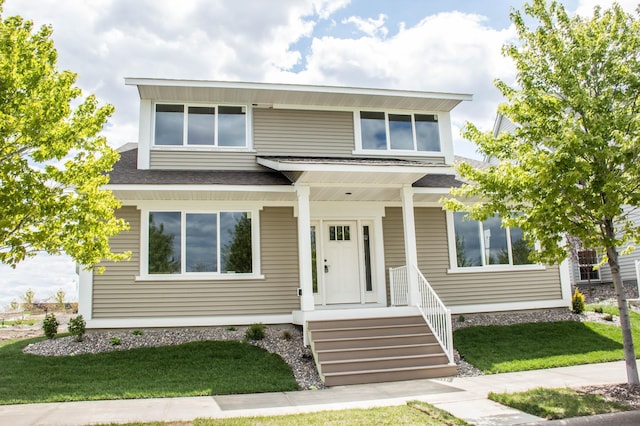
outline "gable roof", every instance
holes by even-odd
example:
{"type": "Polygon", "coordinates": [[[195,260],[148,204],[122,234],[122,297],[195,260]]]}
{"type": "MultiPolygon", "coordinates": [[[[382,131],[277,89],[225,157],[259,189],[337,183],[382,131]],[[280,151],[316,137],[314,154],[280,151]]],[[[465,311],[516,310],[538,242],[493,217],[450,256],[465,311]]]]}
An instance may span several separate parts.
{"type": "Polygon", "coordinates": [[[472,100],[472,95],[464,94],[365,88],[263,83],[163,79],[125,78],[125,84],[137,86],[140,98],[163,101],[202,102],[239,104],[252,104],[257,107],[274,108],[292,106],[331,107],[342,108],[378,108],[391,110],[450,111],[461,102],[472,100]]]}

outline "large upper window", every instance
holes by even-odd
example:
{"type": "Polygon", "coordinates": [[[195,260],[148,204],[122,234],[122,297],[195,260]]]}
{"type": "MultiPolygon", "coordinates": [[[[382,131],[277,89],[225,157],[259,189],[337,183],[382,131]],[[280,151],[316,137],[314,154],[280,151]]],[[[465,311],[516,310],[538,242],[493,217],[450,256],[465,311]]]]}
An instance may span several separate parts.
{"type": "Polygon", "coordinates": [[[200,106],[177,104],[156,104],[155,115],[155,146],[179,146],[183,145],[200,146],[235,147],[245,147],[247,143],[246,138],[246,107],[240,106],[200,106]]]}
{"type": "Polygon", "coordinates": [[[407,114],[360,111],[361,146],[362,150],[393,150],[412,151],[437,152],[441,151],[438,124],[438,116],[431,114],[407,114]]]}
{"type": "Polygon", "coordinates": [[[177,212],[149,212],[148,245],[148,274],[215,273],[252,273],[253,254],[251,213],[247,212],[220,212],[195,213],[177,212]]]}
{"type": "Polygon", "coordinates": [[[463,219],[467,213],[457,212],[453,214],[454,221],[455,243],[456,263],[458,268],[478,266],[499,265],[522,265],[534,263],[528,258],[532,249],[527,243],[520,228],[503,228],[501,219],[496,215],[481,222],[463,219]]]}

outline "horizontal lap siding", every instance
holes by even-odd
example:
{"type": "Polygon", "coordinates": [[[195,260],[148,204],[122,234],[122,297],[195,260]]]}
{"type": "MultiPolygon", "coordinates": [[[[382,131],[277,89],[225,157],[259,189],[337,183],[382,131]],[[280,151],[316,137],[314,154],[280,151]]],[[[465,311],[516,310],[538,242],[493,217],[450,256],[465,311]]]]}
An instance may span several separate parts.
{"type": "Polygon", "coordinates": [[[352,156],[352,152],[355,148],[353,122],[353,116],[352,112],[333,111],[286,110],[254,109],[254,145],[258,155],[348,157],[352,156]]]}
{"type": "MultiPolygon", "coordinates": [[[[505,303],[562,299],[558,267],[550,267],[537,271],[516,271],[448,274],[446,270],[450,268],[446,227],[446,213],[438,208],[415,208],[415,214],[419,268],[445,304],[449,306],[500,303],[505,303]]],[[[384,223],[385,243],[389,238],[397,247],[403,241],[402,230],[402,212],[400,208],[387,208],[384,223]],[[391,236],[386,235],[391,232],[391,236]]],[[[391,259],[386,258],[386,268],[404,264],[404,245],[401,254],[398,249],[391,259]]]]}
{"type": "Polygon", "coordinates": [[[256,163],[256,154],[249,152],[236,152],[214,151],[192,150],[184,149],[186,150],[174,150],[168,151],[152,150],[150,153],[150,169],[173,170],[183,170],[187,169],[194,170],[265,170],[256,163]]]}
{"type": "Polygon", "coordinates": [[[134,277],[139,274],[139,255],[140,215],[136,208],[124,207],[118,213],[131,224],[131,230],[112,239],[113,250],[132,250],[135,254],[130,262],[111,263],[105,262],[106,270],[103,275],[94,275],[93,318],[178,317],[267,314],[290,314],[292,310],[299,308],[299,300],[295,290],[299,287],[297,245],[297,227],[292,208],[264,208],[260,215],[261,227],[261,255],[263,280],[199,281],[155,281],[135,282],[134,277]]]}

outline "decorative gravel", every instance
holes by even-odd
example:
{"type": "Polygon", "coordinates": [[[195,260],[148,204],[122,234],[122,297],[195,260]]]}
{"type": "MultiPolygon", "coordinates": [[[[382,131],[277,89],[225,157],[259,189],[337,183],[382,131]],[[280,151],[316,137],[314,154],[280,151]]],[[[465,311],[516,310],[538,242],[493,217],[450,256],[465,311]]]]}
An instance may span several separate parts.
{"type": "MultiPolygon", "coordinates": [[[[82,342],[77,342],[71,337],[66,337],[43,341],[28,345],[23,352],[43,356],[61,356],[124,350],[143,347],[154,347],[179,344],[203,340],[230,340],[241,341],[245,339],[246,326],[231,327],[172,328],[166,329],[141,329],[142,334],[138,335],[131,330],[110,330],[90,331],[82,342]],[[110,343],[113,338],[120,338],[120,344],[114,345],[110,343]]],[[[324,388],[316,369],[311,350],[303,345],[301,328],[293,325],[275,325],[266,327],[266,336],[263,340],[249,341],[249,343],[281,356],[291,368],[297,382],[301,389],[319,389],[324,388]]],[[[551,309],[525,312],[515,312],[483,314],[474,314],[453,316],[452,323],[454,331],[463,327],[493,325],[508,325],[520,323],[570,321],[588,321],[619,325],[619,318],[614,316],[613,321],[606,321],[603,314],[588,312],[578,315],[566,309],[551,309]]],[[[589,303],[616,304],[615,295],[610,285],[592,286],[592,290],[583,289],[589,303]]],[[[459,377],[464,377],[483,375],[484,373],[465,361],[454,350],[454,356],[459,377]]],[[[628,298],[637,297],[637,288],[634,284],[626,287],[628,298]]],[[[60,332],[66,331],[66,326],[62,320],[60,332]]]]}

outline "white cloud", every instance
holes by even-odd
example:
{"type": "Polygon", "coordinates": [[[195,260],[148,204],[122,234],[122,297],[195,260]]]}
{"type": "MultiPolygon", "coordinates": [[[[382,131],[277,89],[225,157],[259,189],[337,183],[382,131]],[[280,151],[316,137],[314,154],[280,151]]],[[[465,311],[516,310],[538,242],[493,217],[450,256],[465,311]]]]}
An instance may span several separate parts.
{"type": "Polygon", "coordinates": [[[360,17],[352,16],[342,21],[343,24],[350,23],[354,24],[357,28],[360,31],[371,37],[378,35],[384,38],[388,35],[388,30],[385,25],[386,21],[388,17],[383,14],[379,14],[377,19],[369,18],[365,19],[360,17]]]}
{"type": "Polygon", "coordinates": [[[623,9],[629,13],[634,12],[639,5],[638,0],[580,0],[576,9],[575,13],[585,17],[592,17],[594,7],[598,5],[605,9],[610,7],[614,2],[619,4],[623,9]]]}

